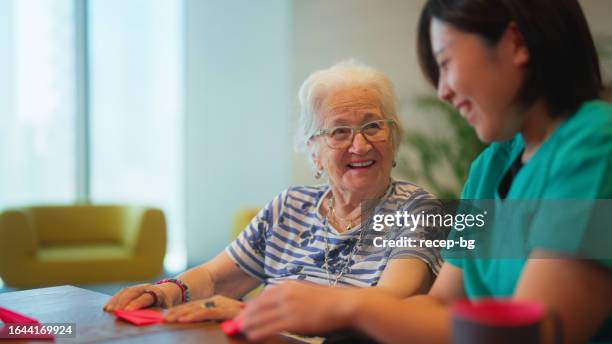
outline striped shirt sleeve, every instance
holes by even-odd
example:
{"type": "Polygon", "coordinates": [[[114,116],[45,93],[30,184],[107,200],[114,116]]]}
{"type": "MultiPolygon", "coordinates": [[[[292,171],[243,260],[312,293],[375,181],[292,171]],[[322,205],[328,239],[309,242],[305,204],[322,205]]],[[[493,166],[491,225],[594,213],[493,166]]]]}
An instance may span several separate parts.
{"type": "Polygon", "coordinates": [[[284,193],[275,198],[259,211],[246,228],[240,233],[236,239],[227,246],[226,251],[232,260],[245,272],[263,282],[265,282],[267,278],[265,266],[266,246],[267,239],[270,237],[273,226],[274,219],[278,217],[280,211],[281,199],[284,193]]]}

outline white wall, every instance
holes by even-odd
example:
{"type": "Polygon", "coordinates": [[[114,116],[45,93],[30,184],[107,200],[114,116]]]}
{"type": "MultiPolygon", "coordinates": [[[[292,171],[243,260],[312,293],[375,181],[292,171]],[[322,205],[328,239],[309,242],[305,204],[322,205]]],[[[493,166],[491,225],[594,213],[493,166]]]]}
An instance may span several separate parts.
{"type": "Polygon", "coordinates": [[[591,30],[594,35],[601,34],[612,35],[612,3],[608,0],[579,0],[589,24],[591,30]]]}
{"type": "MultiPolygon", "coordinates": [[[[578,0],[582,6],[588,21],[591,30],[596,40],[606,39],[610,45],[612,42],[612,1],[608,0],[578,0]]],[[[602,62],[602,73],[605,81],[608,87],[612,86],[612,61],[608,60],[602,62]]],[[[612,100],[612,88],[609,88],[605,97],[608,101],[612,100]]],[[[608,51],[612,51],[612,46],[608,46],[608,51]]]]}
{"type": "Polygon", "coordinates": [[[246,0],[186,0],[186,122],[185,133],[186,205],[188,262],[192,264],[201,262],[212,257],[228,243],[232,215],[238,208],[250,205],[260,206],[289,185],[290,180],[289,111],[290,92],[288,74],[288,51],[290,3],[283,0],[253,1],[246,0]]]}

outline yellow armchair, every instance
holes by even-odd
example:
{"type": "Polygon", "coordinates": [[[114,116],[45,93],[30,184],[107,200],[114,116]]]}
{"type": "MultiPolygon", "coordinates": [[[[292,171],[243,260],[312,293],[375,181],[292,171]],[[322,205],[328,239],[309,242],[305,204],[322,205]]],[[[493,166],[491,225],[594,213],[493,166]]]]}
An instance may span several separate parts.
{"type": "Polygon", "coordinates": [[[247,227],[260,210],[259,208],[244,208],[237,211],[234,215],[232,221],[232,227],[230,235],[230,242],[237,238],[240,233],[247,227]]]}
{"type": "MultiPolygon", "coordinates": [[[[260,210],[259,208],[245,208],[237,210],[234,215],[232,221],[232,228],[230,234],[230,242],[237,238],[240,233],[247,227],[260,210]]],[[[253,299],[261,292],[262,288],[261,286],[252,290],[246,295],[242,299],[247,300],[253,299]]]]}
{"type": "Polygon", "coordinates": [[[0,213],[0,276],[9,287],[30,288],[62,284],[80,284],[146,280],[154,278],[162,272],[166,243],[166,225],[163,213],[157,209],[134,206],[111,206],[74,205],[70,206],[42,206],[12,209],[0,213]]]}

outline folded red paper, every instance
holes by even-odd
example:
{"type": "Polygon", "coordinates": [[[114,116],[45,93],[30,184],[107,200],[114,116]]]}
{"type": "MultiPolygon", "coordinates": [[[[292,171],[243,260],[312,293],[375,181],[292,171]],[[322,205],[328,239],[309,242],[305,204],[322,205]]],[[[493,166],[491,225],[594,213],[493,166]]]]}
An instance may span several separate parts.
{"type": "Polygon", "coordinates": [[[39,339],[41,340],[54,339],[54,336],[49,334],[40,334],[42,327],[44,327],[38,320],[13,311],[6,308],[0,307],[0,320],[7,325],[0,327],[0,339],[39,339]],[[26,327],[22,326],[18,326],[19,330],[15,329],[15,325],[30,325],[26,327]]]}
{"type": "Polygon", "coordinates": [[[0,318],[4,323],[25,324],[37,324],[38,322],[37,320],[18,313],[2,307],[0,307],[0,318]]]}
{"type": "Polygon", "coordinates": [[[232,320],[227,320],[223,322],[220,325],[224,333],[229,336],[233,336],[239,334],[240,332],[240,323],[236,321],[232,320]]]}
{"type": "Polygon", "coordinates": [[[142,309],[138,310],[130,311],[119,310],[114,312],[115,316],[120,319],[127,321],[133,324],[138,326],[142,326],[156,324],[162,322],[164,317],[162,313],[153,310],[147,309],[142,309]]]}

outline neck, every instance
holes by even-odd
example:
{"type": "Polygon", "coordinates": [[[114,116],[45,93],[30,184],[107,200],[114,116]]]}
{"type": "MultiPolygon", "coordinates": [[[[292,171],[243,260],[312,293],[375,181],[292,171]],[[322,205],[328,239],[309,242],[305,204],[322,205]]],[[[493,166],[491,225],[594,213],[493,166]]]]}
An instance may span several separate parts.
{"type": "Polygon", "coordinates": [[[547,106],[541,100],[531,107],[525,112],[525,119],[523,123],[521,131],[525,144],[525,149],[522,158],[522,162],[525,163],[534,155],[539,148],[556,129],[562,121],[562,118],[552,118],[547,106]]]}
{"type": "Polygon", "coordinates": [[[361,192],[356,192],[343,189],[334,185],[331,185],[331,197],[334,197],[334,210],[336,215],[344,219],[351,219],[357,217],[361,211],[361,203],[366,200],[370,200],[377,199],[383,196],[389,185],[391,180],[389,178],[388,182],[374,189],[361,192]]]}

